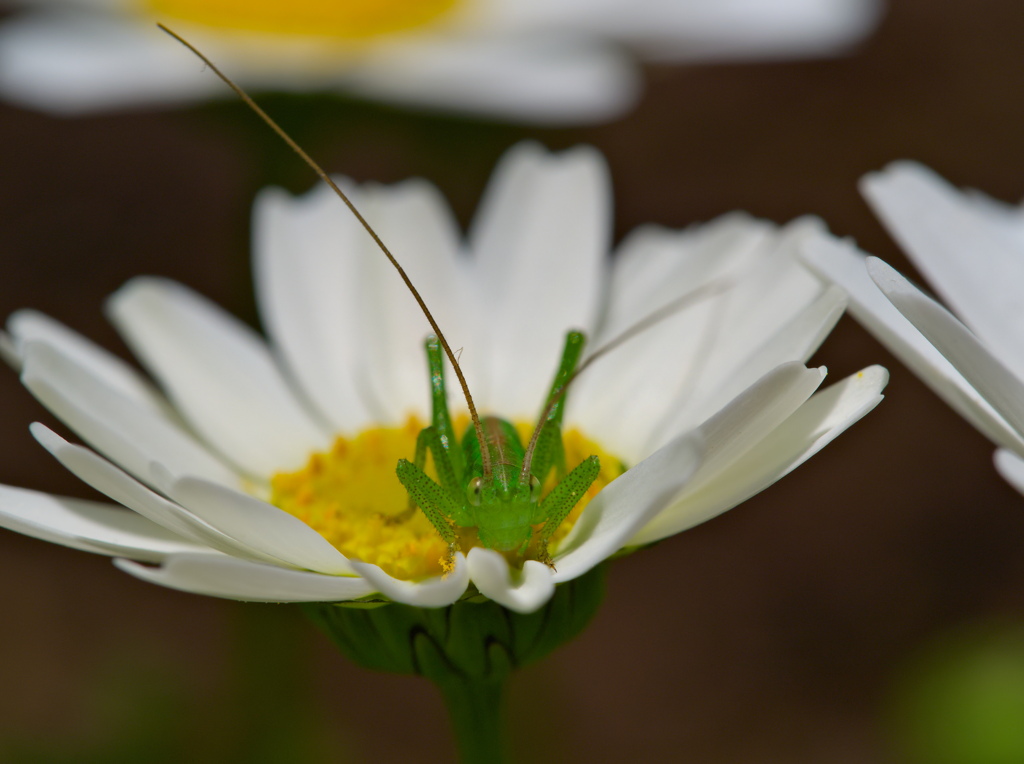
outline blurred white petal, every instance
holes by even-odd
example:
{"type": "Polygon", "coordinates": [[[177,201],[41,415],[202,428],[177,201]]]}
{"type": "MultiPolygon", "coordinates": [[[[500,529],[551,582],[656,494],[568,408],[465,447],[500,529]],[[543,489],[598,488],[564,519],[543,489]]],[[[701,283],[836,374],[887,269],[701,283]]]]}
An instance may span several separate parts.
{"type": "MultiPolygon", "coordinates": [[[[258,89],[339,90],[409,105],[553,125],[609,120],[631,108],[642,88],[635,56],[674,61],[767,59],[827,55],[843,51],[871,31],[878,20],[881,0],[491,0],[483,2],[464,1],[448,16],[415,28],[358,40],[285,31],[256,33],[239,27],[220,27],[199,18],[174,24],[245,86],[258,89]]],[[[158,103],[181,103],[227,93],[214,76],[199,76],[185,51],[156,32],[155,23],[172,19],[155,17],[139,0],[80,1],[72,4],[45,3],[5,22],[0,32],[0,92],[8,99],[40,109],[65,114],[158,103]]]]}
{"type": "Polygon", "coordinates": [[[952,309],[948,310],[882,261],[859,252],[851,245],[820,238],[805,249],[808,264],[850,292],[852,313],[941,397],[1000,448],[995,464],[1008,481],[1020,488],[1019,457],[1024,456],[1024,221],[1020,208],[993,200],[977,192],[960,192],[926,168],[911,162],[898,162],[861,180],[863,193],[895,237],[952,309]]]}

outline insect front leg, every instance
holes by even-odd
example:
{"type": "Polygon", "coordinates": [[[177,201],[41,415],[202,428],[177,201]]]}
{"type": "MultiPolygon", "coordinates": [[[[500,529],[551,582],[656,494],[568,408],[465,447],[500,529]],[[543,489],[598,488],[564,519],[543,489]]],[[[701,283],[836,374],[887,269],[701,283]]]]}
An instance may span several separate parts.
{"type": "MultiPolygon", "coordinates": [[[[445,443],[434,427],[427,427],[420,431],[417,437],[416,446],[413,463],[422,474],[426,463],[426,453],[430,452],[442,487],[450,493],[458,501],[461,496],[461,490],[450,455],[449,450],[445,448],[445,443]]],[[[417,501],[410,490],[408,504],[405,510],[395,515],[387,515],[386,522],[390,525],[404,523],[411,519],[417,509],[417,501]]]]}
{"type": "MultiPolygon", "coordinates": [[[[407,508],[403,511],[393,515],[382,513],[385,523],[389,525],[398,525],[406,522],[412,518],[417,508],[417,504],[411,492],[408,492],[408,497],[407,508]]],[[[422,473],[425,466],[427,449],[428,431],[431,428],[425,428],[419,432],[417,438],[413,463],[422,473]]]]}
{"type": "Polygon", "coordinates": [[[600,472],[600,463],[597,456],[590,456],[571,471],[540,503],[540,513],[544,519],[544,524],[539,532],[539,550],[537,559],[550,567],[554,568],[547,545],[554,533],[590,487],[600,472]]]}
{"type": "Polygon", "coordinates": [[[454,554],[459,550],[457,529],[459,525],[459,520],[464,518],[465,511],[462,505],[456,501],[450,492],[435,482],[417,466],[405,459],[400,459],[396,469],[397,477],[409,494],[410,498],[421,510],[441,537],[448,545],[447,555],[441,560],[443,569],[446,574],[454,568],[454,554]]]}

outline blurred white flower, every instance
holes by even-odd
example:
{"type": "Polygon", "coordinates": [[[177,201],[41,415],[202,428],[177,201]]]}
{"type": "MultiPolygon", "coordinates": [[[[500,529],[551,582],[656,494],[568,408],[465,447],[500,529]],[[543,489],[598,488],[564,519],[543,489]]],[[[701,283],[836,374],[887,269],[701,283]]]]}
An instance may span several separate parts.
{"type": "Polygon", "coordinates": [[[999,447],[995,457],[996,467],[1005,478],[1024,494],[1024,213],[1020,207],[1000,202],[978,192],[957,190],[927,168],[911,162],[899,162],[863,179],[861,189],[883,222],[954,314],[882,261],[858,251],[851,243],[819,238],[805,246],[808,265],[849,292],[852,314],[952,407],[999,447]]]}
{"type": "Polygon", "coordinates": [[[294,0],[289,3],[262,0],[20,0],[21,11],[0,27],[0,94],[13,101],[62,115],[149,104],[186,102],[224,94],[210,78],[195,78],[196,63],[155,29],[156,21],[164,22],[196,43],[245,87],[255,90],[335,90],[375,99],[530,122],[554,124],[605,120],[625,111],[637,98],[642,83],[628,47],[646,58],[679,61],[811,56],[835,53],[858,41],[873,28],[880,14],[880,0],[294,0]]]}
{"type": "Polygon", "coordinates": [[[397,526],[381,519],[405,509],[407,498],[394,473],[398,459],[412,455],[418,430],[430,419],[429,385],[422,345],[428,327],[409,294],[363,230],[324,187],[298,199],[270,189],[257,202],[254,236],[257,296],[271,343],[181,284],[147,276],[133,280],[112,297],[108,310],[118,330],[162,388],[163,394],[121,361],[51,319],[30,311],[13,315],[3,345],[29,390],[92,449],[70,443],[37,422],[31,432],[68,470],[132,511],[8,487],[0,489],[0,525],[58,543],[120,558],[117,565],[140,578],[187,591],[251,601],[334,601],[382,597],[417,606],[445,606],[475,590],[509,608],[527,613],[544,605],[558,583],[579,577],[619,550],[657,541],[726,511],[788,473],[879,403],[886,371],[874,366],[817,393],[826,370],[803,366],[844,311],[842,290],[824,285],[796,260],[800,241],[821,234],[819,221],[803,219],[782,228],[738,214],[680,232],[641,228],[609,260],[610,190],[604,161],[590,148],[553,155],[527,143],[510,151],[496,172],[467,242],[460,241],[451,213],[434,187],[422,181],[352,188],[356,203],[401,260],[454,347],[464,348],[461,361],[479,409],[530,426],[542,407],[567,328],[582,328],[596,348],[657,309],[705,284],[730,283],[643,332],[589,367],[569,392],[564,424],[569,466],[598,453],[603,471],[581,513],[572,515],[550,548],[557,571],[531,559],[517,571],[496,551],[475,546],[457,555],[453,572],[440,576],[446,545],[422,514],[397,526]]]}

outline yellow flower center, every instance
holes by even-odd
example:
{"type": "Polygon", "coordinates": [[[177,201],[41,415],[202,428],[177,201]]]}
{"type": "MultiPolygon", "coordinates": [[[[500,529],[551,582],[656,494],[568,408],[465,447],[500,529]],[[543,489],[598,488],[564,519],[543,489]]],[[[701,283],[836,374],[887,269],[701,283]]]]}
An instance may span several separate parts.
{"type": "MultiPolygon", "coordinates": [[[[271,502],[310,525],[346,556],[375,564],[397,579],[417,579],[440,575],[448,547],[421,511],[402,521],[395,521],[408,507],[408,495],[394,473],[399,459],[413,457],[417,435],[425,425],[412,416],[403,427],[371,428],[351,438],[338,437],[329,451],[313,454],[305,467],[295,472],[275,474],[271,480],[271,502]]],[[[568,470],[591,455],[599,456],[602,472],[556,532],[550,544],[553,548],[569,531],[590,499],[625,470],[621,462],[575,429],[563,433],[568,470]]],[[[463,552],[478,543],[474,529],[461,529],[460,544],[463,552]]],[[[515,423],[525,443],[533,427],[528,423],[515,423]]],[[[557,481],[553,475],[542,490],[542,496],[552,489],[557,481]]],[[[436,477],[428,457],[427,474],[436,477]]],[[[465,423],[457,423],[456,430],[461,432],[465,423]]]]}
{"type": "Polygon", "coordinates": [[[161,20],[178,20],[214,28],[285,35],[301,35],[336,38],[342,40],[362,40],[426,26],[444,17],[458,4],[460,0],[293,0],[287,3],[276,0],[145,0],[148,10],[161,20]]]}

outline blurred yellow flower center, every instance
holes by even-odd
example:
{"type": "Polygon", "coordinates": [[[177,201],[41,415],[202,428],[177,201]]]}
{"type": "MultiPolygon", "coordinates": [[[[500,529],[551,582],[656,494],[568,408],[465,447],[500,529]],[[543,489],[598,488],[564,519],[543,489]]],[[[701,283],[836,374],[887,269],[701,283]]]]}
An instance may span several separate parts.
{"type": "Polygon", "coordinates": [[[147,9],[161,20],[178,20],[216,28],[285,35],[304,35],[352,40],[359,40],[413,29],[431,24],[446,15],[459,4],[459,0],[293,0],[287,3],[276,0],[146,0],[147,9]]]}
{"type": "MultiPolygon", "coordinates": [[[[310,525],[346,556],[375,564],[397,579],[416,579],[440,575],[447,546],[422,512],[418,511],[405,521],[391,521],[408,508],[408,495],[398,480],[395,471],[399,458],[412,458],[418,433],[426,425],[412,416],[402,427],[374,428],[362,432],[352,438],[338,437],[329,451],[313,454],[306,466],[296,472],[275,474],[271,480],[271,502],[310,525]]],[[[591,498],[625,470],[619,461],[577,430],[568,430],[564,435],[567,468],[571,469],[590,455],[597,455],[601,462],[601,472],[584,497],[561,525],[551,542],[552,549],[568,533],[591,498]]],[[[474,529],[465,529],[460,533],[463,552],[478,544],[474,529]]],[[[532,424],[518,422],[516,426],[525,443],[532,431],[532,424]]],[[[542,492],[542,497],[557,483],[552,475],[542,492]]],[[[436,477],[428,457],[427,474],[436,477]]],[[[457,423],[457,431],[462,431],[465,423],[457,423]]]]}

